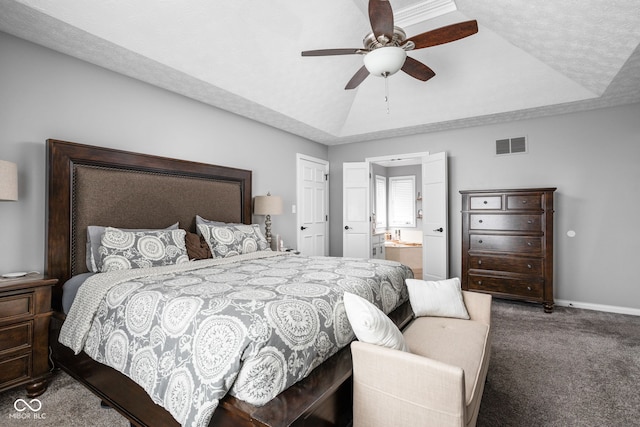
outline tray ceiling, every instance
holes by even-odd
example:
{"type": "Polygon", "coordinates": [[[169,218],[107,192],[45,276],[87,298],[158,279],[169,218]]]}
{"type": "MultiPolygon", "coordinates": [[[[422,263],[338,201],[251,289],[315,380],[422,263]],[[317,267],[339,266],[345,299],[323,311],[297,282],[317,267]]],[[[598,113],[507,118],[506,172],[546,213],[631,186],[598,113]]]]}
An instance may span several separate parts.
{"type": "Polygon", "coordinates": [[[0,30],[94,64],[327,145],[378,139],[640,102],[640,4],[637,0],[549,2],[533,2],[525,0],[391,0],[397,23],[409,36],[463,20],[478,19],[479,34],[445,45],[408,52],[437,72],[435,78],[423,83],[400,72],[388,78],[389,105],[385,104],[385,80],[370,76],[354,91],[344,91],[344,85],[362,65],[362,56],[301,57],[302,50],[361,46],[364,35],[368,33],[367,0],[308,2],[277,0],[266,2],[236,0],[231,2],[138,0],[134,2],[108,0],[81,2],[74,0],[3,0],[0,4],[0,30]]]}

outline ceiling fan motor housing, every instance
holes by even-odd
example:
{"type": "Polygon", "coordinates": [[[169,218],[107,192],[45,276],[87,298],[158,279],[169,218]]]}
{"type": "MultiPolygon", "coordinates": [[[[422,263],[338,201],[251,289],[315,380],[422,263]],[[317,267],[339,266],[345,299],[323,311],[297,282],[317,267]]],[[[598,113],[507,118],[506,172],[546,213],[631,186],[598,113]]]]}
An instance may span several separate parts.
{"type": "Polygon", "coordinates": [[[391,40],[385,40],[384,36],[380,36],[384,39],[381,40],[377,39],[374,33],[372,32],[366,35],[363,40],[363,44],[365,48],[369,50],[373,50],[380,47],[389,46],[400,46],[406,39],[406,34],[404,30],[398,26],[394,26],[394,32],[393,36],[391,40]]]}

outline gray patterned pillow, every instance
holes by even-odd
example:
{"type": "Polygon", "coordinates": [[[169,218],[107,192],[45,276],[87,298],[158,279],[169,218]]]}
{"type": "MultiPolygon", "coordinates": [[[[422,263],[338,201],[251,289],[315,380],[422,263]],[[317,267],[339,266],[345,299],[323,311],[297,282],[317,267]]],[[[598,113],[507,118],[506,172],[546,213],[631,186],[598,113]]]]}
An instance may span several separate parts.
{"type": "MultiPolygon", "coordinates": [[[[99,263],[98,249],[101,244],[101,237],[107,227],[103,226],[90,226],[87,227],[86,262],[87,270],[93,272],[98,272],[102,269],[99,263]]],[[[147,228],[143,229],[122,229],[120,230],[128,232],[143,231],[154,231],[159,229],[150,229],[147,228]]],[[[179,229],[179,223],[177,222],[164,229],[167,230],[179,229]]]]}
{"type": "Polygon", "coordinates": [[[209,223],[205,224],[198,224],[198,229],[210,248],[214,258],[222,258],[260,251],[271,250],[267,241],[260,229],[259,225],[255,224],[248,225],[244,224],[221,224],[215,225],[209,223]]]}
{"type": "Polygon", "coordinates": [[[98,250],[101,263],[101,272],[115,270],[132,269],[177,264],[189,261],[185,244],[185,230],[180,229],[174,230],[126,231],[111,227],[107,227],[101,239],[101,244],[98,250]]]}

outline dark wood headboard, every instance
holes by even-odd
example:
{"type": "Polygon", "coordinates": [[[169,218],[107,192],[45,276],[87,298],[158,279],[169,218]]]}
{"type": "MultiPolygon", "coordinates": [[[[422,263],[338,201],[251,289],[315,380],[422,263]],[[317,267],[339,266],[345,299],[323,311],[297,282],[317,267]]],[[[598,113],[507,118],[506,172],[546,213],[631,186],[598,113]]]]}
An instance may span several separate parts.
{"type": "Polygon", "coordinates": [[[49,139],[47,145],[47,218],[46,271],[48,276],[59,279],[59,286],[54,291],[53,304],[55,309],[60,309],[61,285],[72,276],[87,271],[85,258],[86,248],[86,228],[90,225],[111,226],[125,228],[164,228],[176,222],[185,230],[195,232],[195,215],[226,222],[251,223],[252,171],[174,159],[49,139]]]}

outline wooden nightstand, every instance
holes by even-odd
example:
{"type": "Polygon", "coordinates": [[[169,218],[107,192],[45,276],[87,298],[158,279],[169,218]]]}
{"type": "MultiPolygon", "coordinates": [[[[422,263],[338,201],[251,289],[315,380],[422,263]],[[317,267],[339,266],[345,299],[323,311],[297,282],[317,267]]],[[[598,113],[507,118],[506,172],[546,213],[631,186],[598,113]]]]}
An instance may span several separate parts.
{"type": "Polygon", "coordinates": [[[46,390],[50,373],[48,361],[48,332],[50,318],[52,314],[51,305],[51,288],[58,281],[35,274],[16,279],[0,279],[0,392],[25,384],[28,397],[37,397],[46,390]]]}

